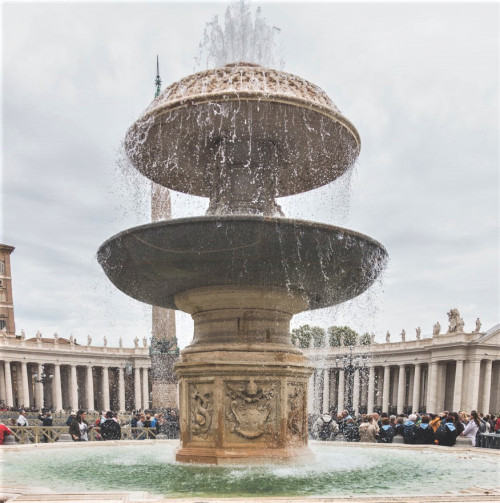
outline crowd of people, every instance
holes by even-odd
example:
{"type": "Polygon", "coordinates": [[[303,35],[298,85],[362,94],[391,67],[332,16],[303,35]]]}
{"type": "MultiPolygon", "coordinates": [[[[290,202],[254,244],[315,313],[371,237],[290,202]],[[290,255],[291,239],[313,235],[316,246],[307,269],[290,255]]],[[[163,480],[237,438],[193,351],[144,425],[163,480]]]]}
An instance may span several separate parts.
{"type": "Polygon", "coordinates": [[[390,415],[386,413],[363,414],[357,416],[345,410],[334,418],[333,414],[328,412],[310,417],[310,438],[324,441],[337,439],[349,442],[393,443],[395,436],[401,436],[405,444],[425,444],[451,446],[455,445],[456,439],[460,436],[469,438],[473,447],[478,445],[479,433],[496,433],[500,435],[500,418],[490,414],[483,415],[474,410],[469,413],[444,411],[438,414],[433,413],[402,415],[390,415]]]}
{"type": "MultiPolygon", "coordinates": [[[[170,439],[179,438],[179,429],[178,410],[169,408],[162,412],[142,411],[135,411],[130,419],[119,420],[117,412],[107,411],[102,411],[99,417],[94,421],[88,421],[86,410],[71,411],[64,424],[68,427],[69,433],[73,441],[90,441],[90,432],[94,429],[93,436],[94,440],[118,440],[122,438],[122,427],[130,426],[132,438],[141,440],[146,438],[153,439],[159,436],[170,439]]],[[[50,427],[55,426],[51,410],[40,411],[37,417],[44,429],[40,439],[43,443],[54,437],[50,427]]],[[[22,427],[35,426],[29,423],[35,418],[28,419],[26,410],[20,409],[18,419],[10,418],[10,426],[22,427]]],[[[4,436],[13,434],[9,427],[4,424],[0,423],[0,446],[4,441],[4,436]]]]}
{"type": "MultiPolygon", "coordinates": [[[[444,411],[438,414],[429,413],[404,415],[392,415],[381,413],[354,415],[345,410],[337,415],[327,412],[320,415],[309,415],[309,426],[310,438],[323,441],[340,440],[351,442],[393,443],[395,436],[401,436],[405,444],[427,444],[453,446],[459,436],[470,438],[471,446],[477,446],[480,433],[496,433],[500,435],[500,416],[489,414],[484,415],[474,410],[469,413],[444,411]]],[[[167,409],[163,412],[143,411],[134,411],[130,421],[120,421],[116,412],[104,411],[94,422],[88,423],[86,410],[71,411],[65,423],[73,441],[88,441],[90,430],[95,429],[94,436],[95,440],[117,440],[122,438],[122,427],[130,425],[132,437],[139,440],[156,438],[160,435],[164,438],[174,439],[179,437],[179,424],[178,411],[174,409],[167,409]]],[[[52,435],[53,418],[50,411],[41,411],[37,418],[45,429],[41,441],[48,442],[52,435]]],[[[16,420],[11,418],[11,426],[30,426],[27,416],[26,410],[21,409],[16,420]]],[[[12,433],[8,426],[0,423],[0,445],[4,443],[4,436],[12,433]]]]}

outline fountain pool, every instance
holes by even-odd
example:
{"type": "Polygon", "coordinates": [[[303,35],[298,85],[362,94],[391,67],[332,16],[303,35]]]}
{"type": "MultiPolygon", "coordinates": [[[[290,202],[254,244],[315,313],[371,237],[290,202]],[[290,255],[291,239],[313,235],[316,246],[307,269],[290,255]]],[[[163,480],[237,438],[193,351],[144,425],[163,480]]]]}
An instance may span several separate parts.
{"type": "Polygon", "coordinates": [[[489,490],[499,485],[499,453],[471,448],[422,446],[422,447],[368,445],[335,443],[335,448],[329,443],[311,442],[316,459],[305,466],[274,465],[232,466],[209,466],[177,463],[175,459],[176,440],[133,442],[129,441],[98,443],[36,446],[3,447],[2,452],[0,482],[5,491],[10,487],[29,487],[31,492],[45,493],[130,492],[144,491],[170,498],[228,497],[259,498],[265,497],[332,498],[392,495],[423,497],[427,495],[443,495],[478,486],[489,490]],[[29,448],[29,456],[22,456],[25,448],[29,448]]]}

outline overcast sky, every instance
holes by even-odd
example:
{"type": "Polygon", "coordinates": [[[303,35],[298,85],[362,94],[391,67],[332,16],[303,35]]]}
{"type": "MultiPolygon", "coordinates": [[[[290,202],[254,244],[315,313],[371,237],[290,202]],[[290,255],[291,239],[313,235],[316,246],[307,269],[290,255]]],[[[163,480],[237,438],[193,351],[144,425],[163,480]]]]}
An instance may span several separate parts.
{"type": "MultiPolygon", "coordinates": [[[[320,325],[347,324],[360,331],[374,331],[381,342],[387,329],[396,340],[403,327],[411,339],[418,325],[429,335],[436,320],[447,328],[447,311],[456,306],[465,320],[465,330],[472,330],[479,315],[486,330],[499,322],[499,7],[497,3],[259,3],[269,24],[278,26],[285,57],[285,70],[318,84],[357,128],[362,138],[362,153],[349,182],[345,179],[313,192],[279,201],[288,216],[341,225],[367,234],[385,245],[391,258],[382,282],[342,308],[308,312],[295,318],[292,326],[307,323],[320,325]]],[[[206,22],[225,13],[226,3],[4,3],[2,25],[2,92],[3,96],[2,209],[0,241],[16,247],[12,257],[16,328],[31,337],[40,329],[44,336],[74,334],[82,344],[91,333],[95,344],[102,344],[104,334],[113,346],[121,335],[130,347],[135,336],[150,336],[150,308],[124,295],[108,281],[96,260],[96,251],[103,241],[120,231],[148,221],[147,186],[139,175],[126,175],[117,166],[123,134],[153,98],[156,58],[159,54],[163,87],[194,71],[194,61],[206,22]]],[[[174,217],[203,214],[207,201],[175,193],[173,200],[174,217]]],[[[178,336],[182,346],[190,342],[192,327],[187,315],[178,316],[178,336]]]]}

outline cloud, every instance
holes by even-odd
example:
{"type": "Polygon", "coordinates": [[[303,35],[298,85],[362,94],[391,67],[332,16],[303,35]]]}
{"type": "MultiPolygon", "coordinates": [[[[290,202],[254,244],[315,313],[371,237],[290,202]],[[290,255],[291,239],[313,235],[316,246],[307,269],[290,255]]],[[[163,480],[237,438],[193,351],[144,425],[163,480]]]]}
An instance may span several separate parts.
{"type": "MultiPolygon", "coordinates": [[[[359,130],[362,140],[361,156],[353,172],[332,185],[280,201],[288,216],[345,226],[372,236],[387,248],[392,258],[383,282],[347,305],[300,315],[294,322],[329,325],[337,321],[381,334],[387,329],[399,334],[401,328],[422,325],[428,332],[438,318],[444,326],[448,309],[457,306],[468,325],[480,315],[486,328],[498,322],[499,287],[498,242],[498,165],[499,59],[498,6],[494,4],[432,4],[264,3],[262,12],[270,23],[279,25],[286,55],[285,69],[321,86],[359,130]]],[[[10,3],[3,5],[3,226],[1,240],[17,247],[12,257],[17,325],[32,336],[40,328],[45,333],[84,338],[89,332],[97,342],[105,334],[112,345],[121,335],[127,343],[150,333],[150,308],[125,296],[109,283],[94,258],[100,243],[119,231],[148,221],[148,182],[139,175],[124,174],[116,165],[125,131],[152,99],[156,54],[160,54],[160,67],[164,86],[192,72],[205,22],[224,12],[224,4],[140,3],[10,3]]],[[[204,214],[207,200],[173,193],[174,217],[204,214]]],[[[193,326],[185,314],[179,318],[179,335],[186,345],[193,326]]]]}

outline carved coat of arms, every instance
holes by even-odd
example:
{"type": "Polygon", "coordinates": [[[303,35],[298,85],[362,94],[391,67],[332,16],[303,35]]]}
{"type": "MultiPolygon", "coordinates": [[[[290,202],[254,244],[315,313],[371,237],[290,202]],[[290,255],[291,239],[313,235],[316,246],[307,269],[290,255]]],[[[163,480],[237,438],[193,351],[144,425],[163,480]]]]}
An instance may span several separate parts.
{"type": "Polygon", "coordinates": [[[231,427],[230,431],[239,435],[247,439],[254,439],[272,431],[271,423],[274,419],[275,411],[274,399],[275,393],[275,384],[260,386],[251,378],[246,384],[236,385],[227,384],[227,396],[229,400],[226,418],[231,427]]]}

